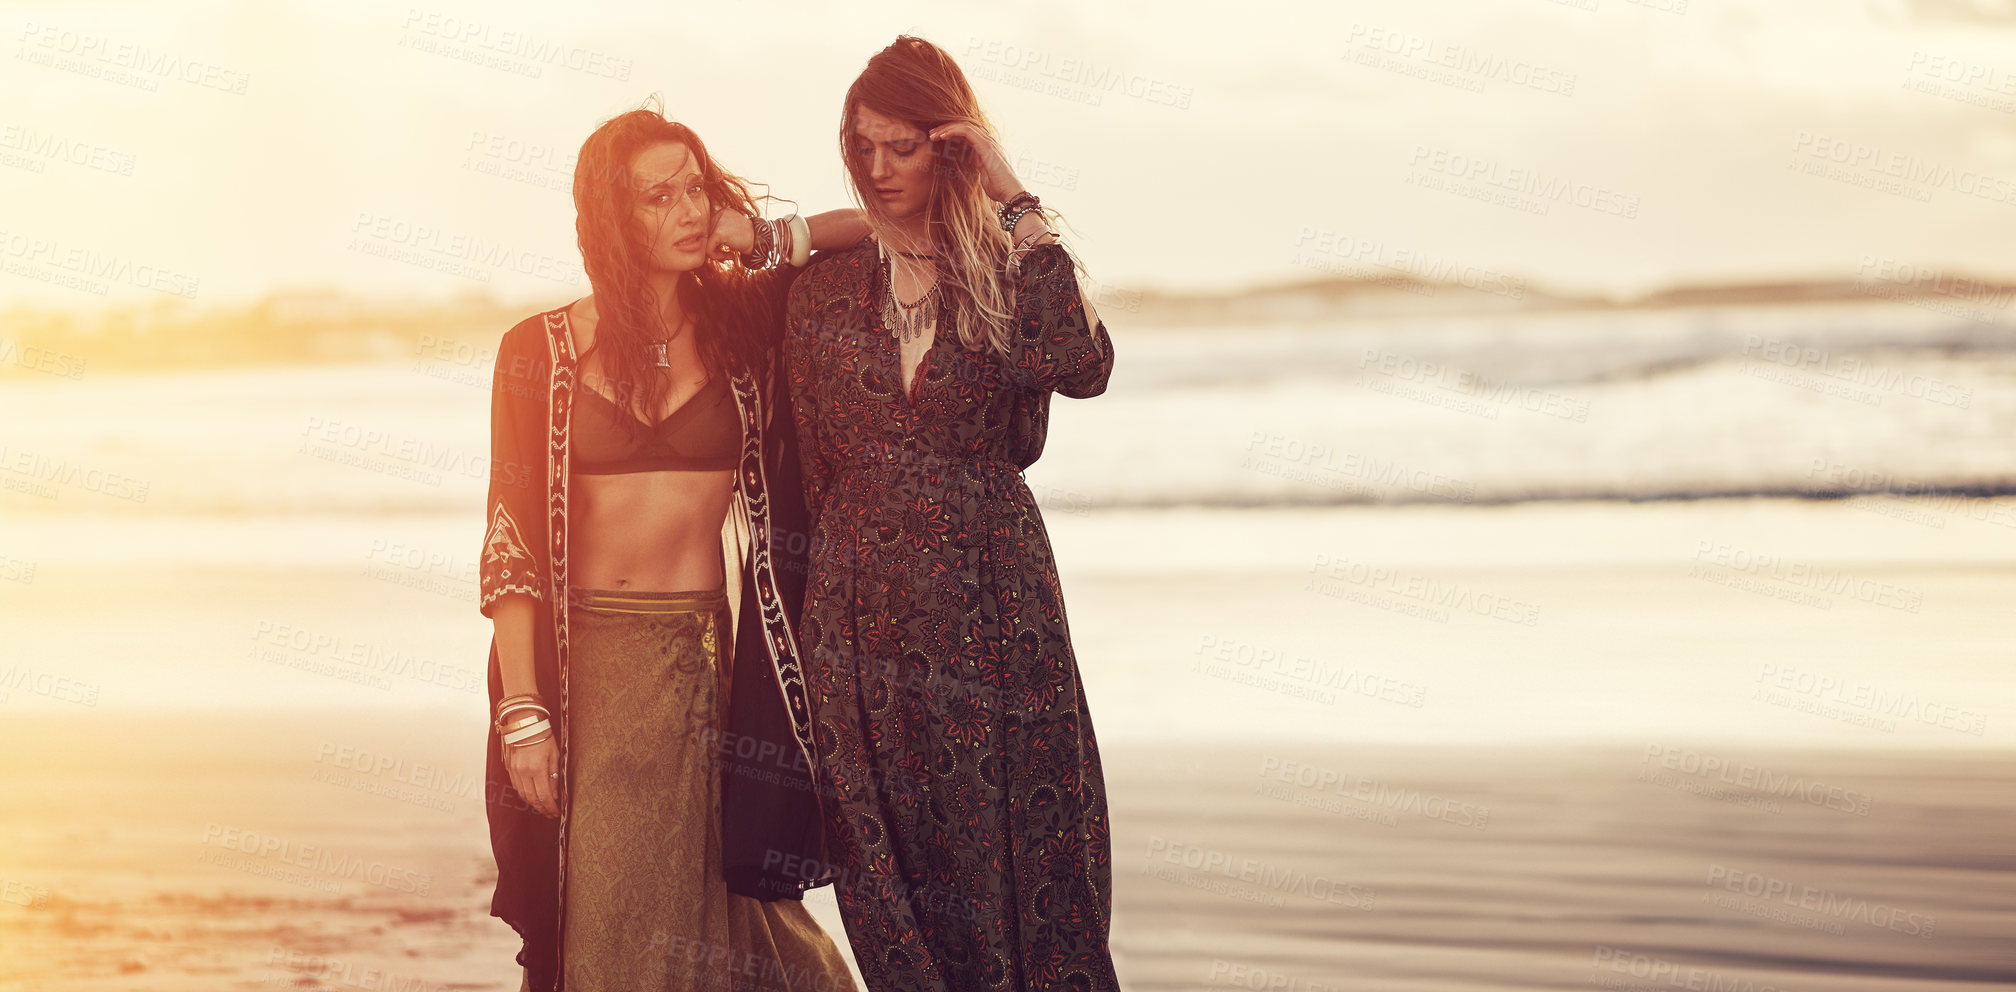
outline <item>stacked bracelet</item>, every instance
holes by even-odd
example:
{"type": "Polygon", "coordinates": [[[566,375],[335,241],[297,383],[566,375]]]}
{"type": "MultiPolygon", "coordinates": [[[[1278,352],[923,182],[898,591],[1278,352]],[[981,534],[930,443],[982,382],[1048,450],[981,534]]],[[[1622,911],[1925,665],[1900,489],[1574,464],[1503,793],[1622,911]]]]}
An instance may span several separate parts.
{"type": "Polygon", "coordinates": [[[804,267],[808,261],[811,251],[811,235],[808,222],[797,214],[793,213],[784,218],[789,244],[788,263],[795,267],[804,267]]]}
{"type": "Polygon", "coordinates": [[[753,271],[766,271],[785,264],[801,267],[807,263],[812,250],[810,228],[806,220],[794,213],[780,219],[766,220],[754,215],[749,215],[752,226],[752,245],[750,250],[738,257],[740,262],[746,269],[753,271]]]}
{"type": "Polygon", "coordinates": [[[752,226],[753,241],[750,251],[742,256],[741,261],[744,267],[753,270],[767,269],[774,266],[777,230],[773,223],[753,214],[749,216],[752,226]]]}
{"type": "Polygon", "coordinates": [[[520,708],[535,708],[545,712],[542,698],[536,693],[522,693],[503,697],[497,705],[496,712],[497,720],[501,721],[503,717],[520,708]]]}
{"type": "Polygon", "coordinates": [[[500,699],[493,728],[506,744],[515,747],[530,746],[550,739],[552,727],[550,711],[545,707],[536,694],[519,694],[500,699]]]}
{"type": "MultiPolygon", "coordinates": [[[[1020,257],[1045,243],[1054,243],[1056,234],[1046,226],[1041,226],[1016,242],[1008,253],[1003,268],[1011,274],[1019,273],[1020,257]],[[1045,237],[1052,239],[1051,242],[1044,242],[1045,237]]],[[[1034,195],[1020,194],[1029,198],[1029,204],[1013,214],[1011,220],[1004,217],[1012,236],[1015,223],[1019,221],[1024,213],[1037,208],[1034,195]]]]}
{"type": "Polygon", "coordinates": [[[508,726],[502,736],[505,743],[513,747],[525,747],[535,745],[550,740],[552,727],[549,718],[541,716],[529,715],[527,717],[508,726]]]}
{"type": "Polygon", "coordinates": [[[1005,230],[1012,234],[1019,222],[1025,214],[1040,207],[1040,199],[1033,194],[1023,191],[1012,197],[998,208],[997,212],[1005,230]]]}
{"type": "Polygon", "coordinates": [[[811,252],[809,227],[804,220],[793,214],[785,218],[768,220],[751,215],[753,237],[751,250],[739,257],[744,268],[754,271],[770,270],[786,262],[802,266],[811,252]]]}
{"type": "Polygon", "coordinates": [[[1040,206],[1040,199],[1034,195],[1025,190],[1012,196],[997,208],[997,213],[1006,231],[1012,233],[1022,216],[1030,210],[1040,206]]]}

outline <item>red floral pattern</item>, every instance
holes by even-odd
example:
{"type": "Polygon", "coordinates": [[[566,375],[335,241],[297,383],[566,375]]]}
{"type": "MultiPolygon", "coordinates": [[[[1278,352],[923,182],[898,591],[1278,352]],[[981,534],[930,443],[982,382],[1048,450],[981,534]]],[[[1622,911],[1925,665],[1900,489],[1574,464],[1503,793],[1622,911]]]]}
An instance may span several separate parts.
{"type": "Polygon", "coordinates": [[[837,894],[862,974],[874,992],[1118,990],[1108,948],[1111,866],[1104,787],[1096,742],[1070,641],[1052,551],[1033,496],[1020,473],[1042,449],[1050,392],[1081,398],[1102,393],[1113,365],[1113,350],[1104,324],[1089,325],[1068,255],[1050,245],[1023,256],[1010,355],[966,348],[950,330],[940,330],[906,391],[895,344],[879,317],[880,267],[872,239],[815,262],[789,294],[785,349],[814,530],[799,645],[807,660],[817,758],[832,794],[827,813],[832,855],[842,872],[837,894]]]}

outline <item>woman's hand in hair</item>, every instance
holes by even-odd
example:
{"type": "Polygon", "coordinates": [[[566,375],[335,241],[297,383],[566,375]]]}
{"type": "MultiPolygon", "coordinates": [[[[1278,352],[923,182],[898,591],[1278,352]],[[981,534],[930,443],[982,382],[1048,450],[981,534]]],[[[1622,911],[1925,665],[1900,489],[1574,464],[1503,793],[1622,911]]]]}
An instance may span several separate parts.
{"type": "Polygon", "coordinates": [[[724,208],[715,213],[708,237],[709,257],[718,260],[731,260],[749,251],[754,246],[754,232],[752,219],[736,210],[724,208]]]}
{"type": "Polygon", "coordinates": [[[944,124],[930,130],[930,140],[941,143],[934,148],[937,154],[953,156],[968,172],[976,172],[984,192],[996,202],[1003,202],[1024,189],[994,137],[986,129],[964,120],[944,124]]]}

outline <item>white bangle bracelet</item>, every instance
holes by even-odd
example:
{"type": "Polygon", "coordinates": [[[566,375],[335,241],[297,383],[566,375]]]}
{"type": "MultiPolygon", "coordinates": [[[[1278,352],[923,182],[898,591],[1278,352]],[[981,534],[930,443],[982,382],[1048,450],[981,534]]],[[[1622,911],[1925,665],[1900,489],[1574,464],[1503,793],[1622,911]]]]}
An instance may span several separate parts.
{"type": "Polygon", "coordinates": [[[504,738],[505,743],[512,744],[531,738],[550,729],[551,723],[543,719],[534,723],[506,734],[504,738]]]}
{"type": "Polygon", "coordinates": [[[808,222],[794,212],[785,218],[792,231],[792,252],[788,262],[795,267],[803,267],[809,259],[811,251],[811,235],[808,222]]]}

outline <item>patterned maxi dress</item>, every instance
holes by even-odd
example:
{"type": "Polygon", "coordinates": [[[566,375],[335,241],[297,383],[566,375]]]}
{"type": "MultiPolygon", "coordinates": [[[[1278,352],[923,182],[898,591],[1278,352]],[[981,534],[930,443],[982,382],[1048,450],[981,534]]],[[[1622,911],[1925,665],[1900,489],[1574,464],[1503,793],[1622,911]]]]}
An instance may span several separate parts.
{"type": "Polygon", "coordinates": [[[1114,360],[1104,323],[1088,327],[1070,257],[1050,244],[1022,256],[1010,355],[965,348],[955,333],[941,328],[905,393],[896,344],[879,317],[885,272],[873,238],[814,263],[789,293],[784,347],[813,523],[799,646],[806,663],[836,892],[861,971],[872,992],[1118,989],[1108,949],[1111,865],[1104,786],[1094,734],[1069,637],[1055,561],[1040,514],[1021,472],[1042,450],[1051,391],[1083,398],[1103,392],[1114,360]]]}

